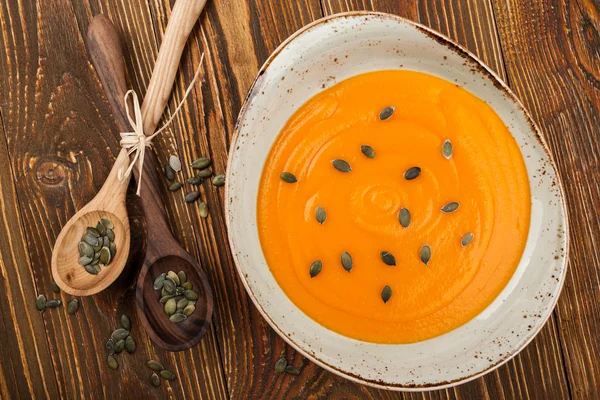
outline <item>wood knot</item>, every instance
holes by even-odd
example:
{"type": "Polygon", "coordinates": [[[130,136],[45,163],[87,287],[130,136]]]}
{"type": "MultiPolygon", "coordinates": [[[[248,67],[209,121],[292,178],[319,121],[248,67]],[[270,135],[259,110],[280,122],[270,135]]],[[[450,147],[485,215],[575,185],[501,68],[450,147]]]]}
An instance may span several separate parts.
{"type": "Polygon", "coordinates": [[[41,183],[45,185],[58,185],[64,180],[65,176],[65,170],[64,166],[60,163],[55,161],[45,161],[38,164],[35,171],[36,180],[41,183]]]}

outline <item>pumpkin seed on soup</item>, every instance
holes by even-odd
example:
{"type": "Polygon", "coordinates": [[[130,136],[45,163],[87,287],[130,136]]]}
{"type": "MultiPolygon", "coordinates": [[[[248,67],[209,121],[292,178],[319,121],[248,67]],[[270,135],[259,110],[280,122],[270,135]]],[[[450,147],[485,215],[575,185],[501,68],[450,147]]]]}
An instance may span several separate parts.
{"type": "Polygon", "coordinates": [[[409,211],[408,209],[403,207],[400,211],[399,214],[399,221],[402,227],[407,228],[410,224],[411,220],[411,216],[409,211]]]}
{"type": "Polygon", "coordinates": [[[431,249],[429,245],[426,244],[421,247],[420,252],[420,258],[422,262],[427,266],[429,262],[432,254],[431,249]]]}
{"type": "Polygon", "coordinates": [[[371,147],[367,145],[362,145],[361,148],[361,152],[367,157],[372,159],[375,158],[376,154],[374,149],[371,147]]]}
{"type": "Polygon", "coordinates": [[[317,222],[322,225],[325,221],[327,217],[327,215],[326,211],[322,206],[318,206],[315,213],[317,222]]]}
{"type": "Polygon", "coordinates": [[[315,260],[311,265],[309,271],[311,279],[312,278],[316,277],[321,271],[322,269],[322,262],[319,260],[315,260]]]}
{"type": "Polygon", "coordinates": [[[340,159],[336,159],[332,161],[334,168],[341,172],[342,172],[346,173],[351,171],[351,168],[349,163],[344,160],[340,159]]]}
{"type": "Polygon", "coordinates": [[[457,202],[450,202],[446,204],[441,208],[441,209],[442,212],[446,213],[450,213],[456,211],[459,207],[459,203],[457,202]]]}
{"type": "Polygon", "coordinates": [[[379,117],[379,119],[383,121],[388,119],[394,114],[395,108],[394,106],[390,106],[385,108],[380,112],[379,117]]]}
{"type": "Polygon", "coordinates": [[[394,256],[390,253],[386,251],[381,251],[380,253],[380,257],[381,259],[386,265],[391,266],[396,266],[396,261],[394,256]]]}
{"type": "Polygon", "coordinates": [[[343,252],[341,256],[341,263],[344,269],[348,272],[350,272],[352,269],[353,265],[353,261],[351,255],[347,252],[343,252]]]}
{"type": "Polygon", "coordinates": [[[297,179],[294,174],[293,174],[289,172],[283,172],[280,174],[280,178],[285,182],[288,183],[296,183],[297,181],[297,179]]]}
{"type": "Polygon", "coordinates": [[[452,157],[453,151],[453,147],[451,142],[449,141],[451,140],[447,140],[443,143],[442,148],[442,152],[443,156],[447,159],[449,159],[452,157]]]}
{"type": "Polygon", "coordinates": [[[381,296],[381,297],[384,303],[387,303],[390,299],[392,295],[392,290],[390,286],[388,285],[387,285],[382,289],[381,296]]]}
{"type": "Polygon", "coordinates": [[[411,167],[405,172],[404,177],[407,180],[412,180],[417,178],[421,173],[421,168],[419,167],[411,167]]]}
{"type": "Polygon", "coordinates": [[[473,233],[471,233],[469,232],[462,237],[461,242],[461,246],[464,247],[468,246],[472,241],[474,237],[473,233]]]}

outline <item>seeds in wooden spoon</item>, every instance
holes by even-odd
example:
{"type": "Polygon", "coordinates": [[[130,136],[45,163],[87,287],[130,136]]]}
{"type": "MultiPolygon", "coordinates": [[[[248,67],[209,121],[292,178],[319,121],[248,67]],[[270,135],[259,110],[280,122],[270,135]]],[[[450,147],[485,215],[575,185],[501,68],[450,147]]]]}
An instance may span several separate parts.
{"type": "Polygon", "coordinates": [[[103,218],[102,217],[101,221],[100,221],[103,226],[108,229],[114,229],[114,224],[109,219],[103,218]]]}
{"type": "Polygon", "coordinates": [[[108,266],[116,254],[116,249],[114,228],[114,224],[109,219],[103,218],[96,224],[96,227],[88,227],[78,246],[80,256],[78,263],[83,266],[86,271],[92,275],[96,275],[101,271],[100,266],[108,266]]]}
{"type": "Polygon", "coordinates": [[[199,297],[197,292],[196,292],[193,290],[185,290],[183,293],[186,299],[190,300],[191,301],[197,301],[199,297]]]}
{"type": "Polygon", "coordinates": [[[441,208],[441,209],[442,212],[446,213],[450,213],[456,211],[459,207],[459,203],[457,202],[450,202],[446,204],[441,208]]]}
{"type": "Polygon", "coordinates": [[[375,150],[371,147],[367,145],[362,145],[361,148],[361,152],[367,157],[372,159],[376,157],[376,155],[375,150]]]}
{"type": "Polygon", "coordinates": [[[353,265],[353,261],[351,255],[347,252],[343,252],[341,256],[341,263],[344,269],[348,272],[350,272],[352,269],[353,265]]]}
{"type": "Polygon", "coordinates": [[[185,290],[191,290],[192,288],[192,284],[190,282],[186,282],[182,284],[182,288],[185,290]]]}
{"type": "Polygon", "coordinates": [[[225,183],[225,175],[223,174],[219,174],[212,179],[212,182],[214,186],[219,187],[223,186],[225,183]]]}
{"type": "Polygon", "coordinates": [[[289,183],[295,183],[297,182],[297,178],[292,173],[288,172],[282,172],[280,175],[280,177],[284,182],[289,183]]]}
{"type": "Polygon", "coordinates": [[[179,271],[177,274],[177,275],[179,278],[181,285],[185,284],[186,281],[187,283],[187,276],[185,272],[183,271],[179,271]]]}
{"type": "Polygon", "coordinates": [[[451,140],[447,140],[443,143],[442,148],[442,152],[443,156],[447,159],[449,159],[452,157],[453,151],[453,147],[451,142],[449,141],[451,140]]]}
{"type": "Polygon", "coordinates": [[[175,155],[171,155],[169,158],[169,164],[173,170],[177,172],[181,171],[181,163],[180,159],[176,156],[175,155]]]}
{"type": "Polygon", "coordinates": [[[426,244],[421,247],[420,252],[420,258],[422,262],[427,266],[431,258],[432,253],[431,249],[429,245],[426,244]]]}
{"type": "Polygon", "coordinates": [[[146,364],[151,370],[156,371],[160,371],[164,370],[164,368],[162,364],[158,361],[154,360],[148,360],[146,364]]]}
{"type": "Polygon", "coordinates": [[[406,228],[409,227],[411,221],[411,217],[410,213],[408,209],[403,207],[400,211],[399,214],[399,221],[402,227],[406,228]]]}
{"type": "Polygon", "coordinates": [[[182,188],[183,186],[183,184],[179,182],[173,182],[169,187],[169,191],[174,192],[175,192],[182,188]]]}
{"type": "Polygon", "coordinates": [[[419,167],[411,167],[405,172],[404,177],[407,180],[412,180],[417,178],[421,173],[421,168],[419,167]]]}
{"type": "Polygon", "coordinates": [[[43,295],[39,295],[36,299],[36,307],[39,312],[43,312],[46,308],[46,297],[42,294],[43,295]]]}
{"type": "Polygon", "coordinates": [[[394,256],[390,253],[386,251],[381,251],[380,253],[380,257],[385,264],[389,266],[396,266],[396,261],[394,256]]]}
{"type": "Polygon", "coordinates": [[[332,161],[333,166],[338,170],[338,171],[346,173],[351,171],[351,167],[350,167],[349,163],[344,160],[340,159],[336,159],[332,161]]]}
{"type": "Polygon", "coordinates": [[[321,271],[322,269],[322,262],[319,260],[315,260],[311,265],[309,271],[311,279],[312,278],[316,277],[321,271]]]}
{"type": "Polygon", "coordinates": [[[81,241],[78,246],[80,256],[86,256],[92,258],[93,258],[94,254],[94,250],[92,246],[85,242],[81,241]]]}
{"type": "Polygon", "coordinates": [[[284,371],[287,366],[287,361],[285,357],[282,357],[278,359],[275,365],[275,372],[280,373],[284,372],[284,371]]]}
{"type": "Polygon", "coordinates": [[[462,237],[461,242],[461,246],[464,247],[468,246],[472,241],[474,237],[473,233],[471,233],[469,232],[462,237]]]}
{"type": "Polygon", "coordinates": [[[206,157],[200,157],[193,161],[191,165],[192,168],[201,170],[207,168],[211,163],[211,159],[206,157]]]}
{"type": "Polygon", "coordinates": [[[187,317],[191,315],[195,310],[195,305],[189,304],[183,310],[183,315],[185,315],[187,317]]]}
{"type": "Polygon", "coordinates": [[[180,286],[180,283],[178,275],[173,271],[168,271],[167,276],[168,277],[178,286],[180,286]]]}
{"type": "Polygon", "coordinates": [[[390,299],[392,295],[392,290],[390,286],[388,285],[386,285],[383,289],[381,293],[381,297],[384,303],[387,303],[390,299]]]}
{"type": "Polygon", "coordinates": [[[76,312],[79,306],[79,303],[77,299],[73,299],[68,303],[67,308],[67,310],[68,314],[72,315],[73,314],[76,312]]]}
{"type": "Polygon", "coordinates": [[[151,377],[150,378],[151,384],[155,387],[159,387],[160,385],[160,380],[159,376],[155,373],[152,373],[151,377]]]}
{"type": "Polygon", "coordinates": [[[117,370],[119,365],[116,359],[111,355],[110,354],[107,358],[108,365],[111,369],[116,370],[117,370]]]}
{"type": "Polygon", "coordinates": [[[153,288],[161,293],[160,303],[162,304],[166,314],[171,322],[178,323],[185,321],[188,316],[192,315],[195,310],[195,304],[199,297],[198,293],[192,290],[192,284],[188,281],[184,270],[177,273],[173,271],[169,271],[158,276],[155,280],[153,288]]]}
{"type": "Polygon", "coordinates": [[[164,308],[165,313],[169,316],[172,316],[176,311],[177,307],[177,303],[174,298],[170,299],[165,303],[164,308]]]}
{"type": "Polygon", "coordinates": [[[169,320],[172,322],[176,323],[180,323],[186,320],[188,318],[182,313],[176,313],[169,317],[169,320]]]}
{"type": "Polygon", "coordinates": [[[322,225],[325,221],[327,217],[327,215],[326,210],[321,206],[317,206],[315,214],[317,222],[322,225]]]}
{"type": "Polygon", "coordinates": [[[153,289],[156,290],[161,290],[163,286],[166,275],[165,273],[160,274],[155,280],[153,284],[153,289]]]}
{"type": "Polygon", "coordinates": [[[187,306],[189,302],[190,301],[185,298],[181,298],[177,303],[176,308],[179,309],[183,309],[187,306]]]}
{"type": "Polygon", "coordinates": [[[379,119],[383,121],[388,119],[394,114],[395,108],[394,106],[390,106],[385,108],[380,112],[379,117],[379,119]]]}

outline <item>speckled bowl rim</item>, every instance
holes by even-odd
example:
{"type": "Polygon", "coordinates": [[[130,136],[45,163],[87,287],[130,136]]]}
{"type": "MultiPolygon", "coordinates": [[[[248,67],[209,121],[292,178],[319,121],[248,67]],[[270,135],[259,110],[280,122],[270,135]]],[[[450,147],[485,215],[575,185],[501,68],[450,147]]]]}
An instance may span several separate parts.
{"type": "Polygon", "coordinates": [[[229,186],[225,186],[225,220],[228,233],[228,240],[237,272],[252,301],[263,317],[279,336],[302,355],[323,368],[337,375],[355,382],[379,389],[416,392],[445,389],[469,382],[495,370],[509,361],[525,348],[537,335],[546,324],[553,313],[563,288],[568,268],[570,252],[570,228],[568,211],[562,182],[555,161],[539,128],[528,111],[513,91],[497,74],[475,55],[464,47],[438,32],[426,26],[403,17],[388,13],[368,11],[352,11],[330,15],[312,22],[299,29],[278,46],[263,64],[251,86],[239,112],[230,147],[227,169],[227,176],[231,173],[232,154],[236,148],[241,128],[240,122],[245,114],[250,100],[253,96],[255,86],[272,62],[288,44],[302,34],[316,26],[334,19],[358,16],[371,16],[392,19],[409,24],[435,40],[476,63],[485,74],[495,83],[499,85],[498,89],[504,91],[522,112],[547,156],[550,164],[556,173],[556,183],[560,192],[561,202],[564,215],[565,247],[564,267],[558,283],[558,288],[550,306],[548,313],[522,344],[496,363],[477,373],[452,381],[438,384],[411,386],[387,384],[367,379],[357,375],[350,374],[324,362],[306,351],[283,332],[264,310],[254,294],[240,265],[231,232],[229,201],[230,197],[229,186]]]}

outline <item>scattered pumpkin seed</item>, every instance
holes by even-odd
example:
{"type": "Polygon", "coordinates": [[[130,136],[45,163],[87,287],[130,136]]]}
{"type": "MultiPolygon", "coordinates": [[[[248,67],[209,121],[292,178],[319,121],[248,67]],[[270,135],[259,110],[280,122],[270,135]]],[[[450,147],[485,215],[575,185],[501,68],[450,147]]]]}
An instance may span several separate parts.
{"type": "Polygon", "coordinates": [[[164,368],[162,364],[158,361],[154,360],[148,360],[146,364],[151,370],[156,371],[160,371],[164,370],[164,368]]]}
{"type": "Polygon", "coordinates": [[[46,297],[42,294],[43,295],[39,295],[36,299],[36,307],[39,312],[43,312],[45,310],[46,306],[46,297]]]}
{"type": "Polygon", "coordinates": [[[347,252],[343,252],[341,256],[341,263],[344,269],[349,272],[352,270],[353,265],[353,261],[351,255],[347,252]]]}
{"type": "Polygon", "coordinates": [[[125,346],[125,340],[120,340],[115,343],[115,348],[114,350],[115,354],[119,354],[124,350],[125,346]]]}
{"type": "Polygon", "coordinates": [[[201,170],[206,168],[211,164],[211,160],[209,158],[205,157],[200,157],[193,161],[191,165],[192,168],[201,170]]]}
{"type": "Polygon", "coordinates": [[[155,387],[159,387],[160,385],[160,380],[159,376],[155,373],[152,373],[151,377],[150,378],[151,384],[155,387]]]}
{"type": "Polygon", "coordinates": [[[278,359],[275,365],[275,372],[280,373],[284,372],[284,371],[287,366],[287,361],[285,357],[282,357],[278,359]]]}
{"type": "Polygon", "coordinates": [[[128,336],[129,336],[129,330],[123,328],[119,328],[114,331],[113,331],[111,335],[111,339],[116,342],[117,341],[124,339],[128,336]]]}
{"type": "Polygon", "coordinates": [[[169,164],[173,170],[177,172],[181,171],[181,163],[180,159],[176,156],[175,155],[171,155],[169,158],[169,164]]]}
{"type": "Polygon", "coordinates": [[[172,372],[168,370],[164,369],[160,371],[160,373],[161,377],[166,380],[170,380],[171,381],[176,379],[176,375],[172,372]]]}
{"type": "Polygon", "coordinates": [[[300,372],[298,369],[291,365],[287,365],[284,370],[288,375],[292,375],[297,376],[301,373],[300,372]]]}
{"type": "Polygon", "coordinates": [[[175,172],[172,167],[168,164],[166,164],[164,170],[166,179],[170,181],[173,181],[175,177],[175,172]]]}
{"type": "Polygon", "coordinates": [[[96,227],[88,227],[78,246],[80,257],[77,262],[83,266],[86,271],[93,275],[97,275],[101,270],[99,265],[107,266],[116,254],[116,246],[114,242],[115,235],[113,230],[114,226],[112,222],[105,218],[97,222],[96,227]]]}
{"type": "Polygon", "coordinates": [[[362,145],[361,148],[361,152],[367,157],[372,159],[376,157],[376,155],[375,150],[371,147],[367,145],[362,145]]]}
{"type": "Polygon", "coordinates": [[[185,196],[184,201],[187,203],[192,203],[196,201],[200,196],[200,193],[197,191],[194,191],[190,192],[185,196]]]}
{"type": "Polygon", "coordinates": [[[153,289],[156,290],[160,290],[162,289],[166,274],[164,273],[160,274],[155,280],[153,284],[153,289]]]}
{"type": "Polygon", "coordinates": [[[379,119],[383,121],[388,119],[394,114],[395,108],[394,106],[388,106],[381,111],[379,115],[379,119]]]}
{"type": "Polygon", "coordinates": [[[212,181],[213,185],[219,187],[224,185],[225,183],[225,176],[224,174],[220,174],[216,176],[212,179],[212,181]]]}
{"type": "Polygon", "coordinates": [[[115,343],[112,339],[108,339],[108,340],[106,343],[106,351],[108,355],[113,355],[115,351],[115,343]]]}
{"type": "Polygon", "coordinates": [[[204,179],[202,177],[198,176],[195,176],[188,179],[187,180],[188,183],[192,185],[197,186],[203,183],[204,179]]]}
{"type": "Polygon", "coordinates": [[[169,316],[173,316],[171,315],[175,314],[177,307],[177,303],[174,299],[170,299],[165,303],[164,307],[165,313],[169,316]]]}
{"type": "Polygon", "coordinates": [[[407,180],[412,180],[417,178],[421,173],[421,168],[419,167],[411,167],[405,172],[404,177],[407,180]]]}
{"type": "Polygon", "coordinates": [[[61,305],[62,304],[61,300],[55,299],[51,299],[47,301],[46,302],[46,307],[49,308],[55,308],[61,305]]]}
{"type": "Polygon", "coordinates": [[[387,303],[391,297],[392,295],[392,290],[390,286],[388,285],[386,285],[383,289],[381,293],[381,297],[384,303],[387,303]]]}
{"type": "Polygon", "coordinates": [[[474,237],[473,233],[471,233],[469,232],[462,237],[461,242],[462,247],[465,247],[469,245],[472,241],[474,237]]]}
{"type": "Polygon", "coordinates": [[[196,292],[193,290],[185,290],[183,293],[186,299],[189,300],[193,301],[197,301],[199,297],[197,292],[196,292]]]}
{"type": "Polygon", "coordinates": [[[333,166],[338,170],[338,171],[346,173],[351,171],[351,167],[350,167],[349,163],[344,160],[340,159],[336,159],[332,161],[333,166]]]}
{"type": "Polygon", "coordinates": [[[408,209],[403,207],[400,211],[399,214],[399,221],[402,227],[406,228],[410,225],[411,217],[410,213],[408,209]]]}
{"type": "Polygon", "coordinates": [[[459,203],[457,202],[450,202],[446,204],[441,208],[441,209],[442,212],[446,213],[450,213],[456,211],[459,207],[459,203]]]}
{"type": "Polygon", "coordinates": [[[174,182],[169,186],[168,190],[172,192],[176,192],[177,191],[183,187],[183,184],[179,182],[174,182]]]}
{"type": "Polygon", "coordinates": [[[77,299],[73,299],[68,303],[67,308],[67,310],[68,314],[72,315],[73,314],[76,312],[79,306],[79,303],[77,299]]]}
{"type": "Polygon", "coordinates": [[[311,279],[312,278],[313,278],[319,274],[321,272],[322,268],[322,262],[319,260],[315,260],[311,265],[309,271],[311,279]]]}
{"type": "Polygon", "coordinates": [[[107,358],[108,364],[109,367],[114,370],[117,370],[119,365],[118,364],[117,360],[111,355],[110,354],[107,358]]]}
{"type": "Polygon", "coordinates": [[[182,322],[187,319],[187,318],[188,317],[181,313],[177,313],[170,316],[169,319],[171,322],[178,323],[182,322]]]}
{"type": "Polygon", "coordinates": [[[212,176],[213,174],[212,170],[211,170],[207,168],[200,170],[198,173],[198,177],[203,178],[208,178],[212,176]]]}
{"type": "Polygon", "coordinates": [[[296,176],[289,172],[282,172],[280,175],[280,177],[284,182],[289,183],[296,183],[297,181],[297,180],[296,176]]]}
{"type": "Polygon", "coordinates": [[[130,354],[132,354],[135,352],[136,348],[136,343],[132,336],[128,336],[125,341],[125,347],[126,351],[130,354]]]}
{"type": "Polygon", "coordinates": [[[199,214],[201,218],[207,218],[208,216],[208,204],[205,202],[201,202],[199,205],[199,214]]]}
{"type": "Polygon", "coordinates": [[[380,257],[385,264],[389,266],[396,266],[396,261],[394,256],[390,253],[386,251],[381,251],[380,253],[380,257]]]}
{"type": "Polygon", "coordinates": [[[453,153],[453,148],[452,144],[450,140],[447,140],[443,143],[442,148],[442,152],[443,156],[447,159],[450,159],[453,153]]]}
{"type": "Polygon", "coordinates": [[[51,284],[52,291],[56,294],[58,294],[60,293],[60,289],[56,282],[53,281],[51,284]]]}
{"type": "Polygon", "coordinates": [[[179,271],[177,274],[178,277],[180,282],[183,285],[186,281],[187,283],[187,276],[185,272],[183,271],[179,271]]]}
{"type": "Polygon", "coordinates": [[[427,266],[429,262],[432,254],[431,249],[429,245],[426,244],[421,247],[420,252],[420,258],[422,262],[427,266]]]}
{"type": "Polygon", "coordinates": [[[131,329],[131,322],[130,318],[126,315],[122,315],[120,319],[121,324],[124,329],[129,330],[131,329]]]}
{"type": "Polygon", "coordinates": [[[327,217],[327,215],[326,211],[322,206],[318,206],[315,213],[317,222],[322,225],[325,221],[327,217]]]}

